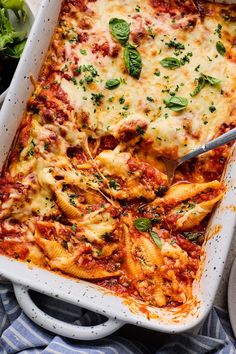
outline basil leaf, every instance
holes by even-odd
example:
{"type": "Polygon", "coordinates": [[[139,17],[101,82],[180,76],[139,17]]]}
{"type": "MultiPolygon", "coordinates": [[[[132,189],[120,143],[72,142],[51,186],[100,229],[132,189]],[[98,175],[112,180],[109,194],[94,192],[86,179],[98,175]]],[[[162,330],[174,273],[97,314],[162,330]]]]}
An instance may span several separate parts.
{"type": "Polygon", "coordinates": [[[125,65],[128,71],[129,75],[137,79],[141,78],[140,77],[141,72],[142,68],[142,60],[140,54],[136,48],[132,45],[131,44],[127,44],[124,50],[124,57],[125,65]]]}
{"type": "Polygon", "coordinates": [[[118,79],[111,79],[107,81],[105,85],[106,88],[109,89],[113,89],[119,86],[120,84],[120,80],[118,79]]]}
{"type": "Polygon", "coordinates": [[[211,85],[218,85],[221,81],[218,79],[214,77],[201,74],[201,75],[197,80],[198,83],[196,87],[192,93],[191,96],[196,96],[205,86],[208,82],[211,85]]]}
{"type": "Polygon", "coordinates": [[[153,240],[157,246],[161,249],[162,247],[162,242],[160,238],[156,232],[154,231],[150,231],[150,234],[153,240]]]}
{"type": "Polygon", "coordinates": [[[192,93],[191,96],[195,96],[205,87],[206,81],[204,77],[202,76],[200,76],[197,80],[198,83],[196,87],[192,93]]]}
{"type": "Polygon", "coordinates": [[[166,107],[170,108],[172,110],[177,112],[178,111],[182,110],[186,108],[188,104],[188,100],[185,98],[183,97],[173,96],[167,99],[164,99],[164,103],[166,104],[166,107]]]}
{"type": "Polygon", "coordinates": [[[220,83],[222,81],[214,77],[210,76],[209,76],[202,74],[202,75],[206,81],[207,82],[212,85],[216,85],[220,83]]]}
{"type": "Polygon", "coordinates": [[[149,219],[145,218],[141,218],[134,220],[134,222],[133,222],[136,229],[140,231],[148,231],[150,229],[151,225],[151,221],[149,219]]]}
{"type": "Polygon", "coordinates": [[[167,57],[163,59],[160,62],[161,65],[165,68],[171,69],[173,70],[182,66],[182,62],[178,59],[173,57],[167,57]]]}
{"type": "Polygon", "coordinates": [[[216,44],[216,48],[219,54],[223,56],[225,55],[226,51],[224,44],[220,41],[219,40],[216,44]]]}
{"type": "Polygon", "coordinates": [[[125,20],[116,18],[112,18],[109,22],[109,27],[112,34],[114,38],[118,41],[123,45],[125,45],[128,40],[130,32],[130,26],[125,20]]]}

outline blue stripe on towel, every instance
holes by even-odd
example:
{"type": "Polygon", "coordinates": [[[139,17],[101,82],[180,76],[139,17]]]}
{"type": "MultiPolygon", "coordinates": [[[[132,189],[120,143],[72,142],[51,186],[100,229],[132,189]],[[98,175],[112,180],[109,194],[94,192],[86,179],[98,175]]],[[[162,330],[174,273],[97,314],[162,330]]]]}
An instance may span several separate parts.
{"type": "MultiPolygon", "coordinates": [[[[65,338],[57,336],[39,327],[30,320],[21,310],[16,301],[12,287],[9,282],[4,281],[0,283],[0,354],[13,354],[17,353],[24,354],[116,354],[202,354],[210,353],[225,354],[236,354],[235,341],[229,320],[228,313],[220,308],[214,307],[197,335],[187,334],[176,335],[167,337],[167,343],[160,346],[160,334],[155,334],[154,346],[141,338],[134,340],[116,335],[112,335],[106,338],[91,342],[87,341],[75,341],[65,338]]],[[[85,311],[76,307],[45,296],[36,294],[35,300],[40,307],[49,314],[58,318],[80,325],[94,325],[100,323],[104,317],[89,311],[85,311]]]]}

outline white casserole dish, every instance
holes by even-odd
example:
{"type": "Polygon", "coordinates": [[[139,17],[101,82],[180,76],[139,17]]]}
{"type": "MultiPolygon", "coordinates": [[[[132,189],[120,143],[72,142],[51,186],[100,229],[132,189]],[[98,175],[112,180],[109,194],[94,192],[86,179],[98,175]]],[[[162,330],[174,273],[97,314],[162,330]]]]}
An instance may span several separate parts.
{"type": "MultiPolygon", "coordinates": [[[[194,284],[194,294],[197,300],[188,303],[180,309],[167,309],[149,308],[150,313],[149,320],[145,314],[138,310],[139,303],[133,299],[128,301],[88,282],[80,280],[76,281],[36,267],[30,268],[26,264],[0,255],[0,274],[13,282],[17,299],[28,316],[34,321],[43,327],[58,334],[73,338],[88,340],[101,338],[113,332],[126,323],[133,324],[158,331],[169,333],[177,333],[191,330],[200,324],[208,313],[212,305],[223,271],[234,230],[236,215],[234,208],[236,197],[236,146],[229,160],[224,179],[227,186],[227,191],[221,203],[215,212],[208,227],[207,235],[208,241],[205,246],[206,255],[203,265],[194,284]],[[81,327],[61,322],[48,316],[38,309],[27,294],[29,288],[105,315],[109,319],[105,324],[92,327],[81,327]]],[[[22,116],[27,101],[33,89],[29,78],[30,74],[37,77],[45,55],[58,18],[62,0],[44,0],[39,13],[32,28],[26,47],[18,66],[0,114],[0,130],[1,134],[0,147],[0,167],[4,163],[22,116]]]]}

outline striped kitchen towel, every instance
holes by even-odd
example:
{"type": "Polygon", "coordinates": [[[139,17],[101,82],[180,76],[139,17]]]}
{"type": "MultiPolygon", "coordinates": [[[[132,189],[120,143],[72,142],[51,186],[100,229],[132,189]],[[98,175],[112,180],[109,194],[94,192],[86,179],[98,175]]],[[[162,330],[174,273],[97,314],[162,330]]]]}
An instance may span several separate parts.
{"type": "MultiPolygon", "coordinates": [[[[150,340],[147,335],[142,340],[139,329],[137,339],[129,336],[130,325],[116,334],[100,340],[90,342],[70,340],[62,337],[56,336],[34,324],[21,310],[15,298],[12,286],[9,282],[2,282],[0,285],[0,354],[11,354],[15,353],[28,354],[73,354],[77,353],[86,354],[149,354],[153,353],[160,354],[201,354],[208,353],[231,354],[236,354],[236,343],[231,329],[227,312],[217,307],[213,308],[203,325],[198,335],[184,334],[178,335],[166,336],[166,340],[163,345],[163,335],[153,334],[154,340],[150,340]]],[[[80,309],[76,307],[42,295],[36,294],[35,300],[40,307],[49,314],[65,321],[82,325],[94,325],[100,323],[102,316],[80,309]]],[[[135,326],[133,330],[135,333],[135,326]]]]}

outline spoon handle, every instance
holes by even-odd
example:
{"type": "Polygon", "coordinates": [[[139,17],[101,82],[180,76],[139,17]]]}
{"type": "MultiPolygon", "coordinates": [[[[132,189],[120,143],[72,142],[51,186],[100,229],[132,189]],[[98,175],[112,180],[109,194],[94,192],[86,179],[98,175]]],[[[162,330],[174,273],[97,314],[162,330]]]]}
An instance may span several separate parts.
{"type": "Polygon", "coordinates": [[[180,158],[178,159],[179,163],[181,163],[208,151],[228,143],[236,139],[236,128],[233,128],[233,129],[221,135],[215,139],[205,144],[199,148],[187,154],[180,158]]]}

